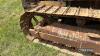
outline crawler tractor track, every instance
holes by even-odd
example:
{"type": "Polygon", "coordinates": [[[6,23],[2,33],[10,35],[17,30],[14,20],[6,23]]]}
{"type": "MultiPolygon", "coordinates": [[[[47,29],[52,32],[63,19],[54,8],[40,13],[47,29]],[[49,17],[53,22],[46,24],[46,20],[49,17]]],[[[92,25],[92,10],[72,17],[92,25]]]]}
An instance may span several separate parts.
{"type": "MultiPolygon", "coordinates": [[[[66,17],[66,19],[69,17],[74,17],[76,19],[83,19],[88,20],[99,21],[100,23],[100,10],[96,9],[87,8],[73,7],[68,6],[68,7],[53,6],[39,5],[34,5],[33,8],[32,8],[25,10],[26,12],[21,16],[20,23],[21,28],[25,35],[35,36],[33,37],[37,38],[38,38],[50,41],[57,43],[66,45],[74,47],[79,49],[83,51],[87,51],[92,52],[96,54],[100,54],[100,28],[99,30],[93,29],[84,28],[77,26],[73,26],[64,24],[57,22],[54,20],[56,17],[56,20],[58,16],[58,18],[61,17],[66,17]],[[34,16],[36,15],[44,17],[42,18],[44,19],[40,22],[38,22],[38,21],[34,16]],[[37,22],[36,26],[33,26],[31,20],[32,22],[32,18],[35,22],[37,22]]],[[[33,40],[35,38],[32,38],[32,39],[33,40]]]]}

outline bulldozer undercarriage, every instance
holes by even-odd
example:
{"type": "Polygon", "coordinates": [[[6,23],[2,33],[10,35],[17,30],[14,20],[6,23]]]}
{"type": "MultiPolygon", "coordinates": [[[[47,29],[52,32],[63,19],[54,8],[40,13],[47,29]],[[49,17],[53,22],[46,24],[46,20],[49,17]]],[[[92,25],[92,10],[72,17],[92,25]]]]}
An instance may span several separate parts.
{"type": "Polygon", "coordinates": [[[25,35],[30,35],[31,37],[32,38],[27,38],[32,41],[33,40],[37,38],[40,39],[51,41],[55,43],[57,43],[73,47],[77,48],[82,51],[88,52],[92,52],[96,54],[100,54],[100,10],[98,9],[87,8],[73,7],[68,6],[68,7],[57,6],[53,6],[39,5],[33,5],[32,8],[26,9],[24,14],[21,17],[20,21],[20,25],[22,30],[25,35]],[[36,18],[35,16],[40,16],[44,19],[43,20],[39,22],[36,18]],[[36,23],[36,26],[33,26],[32,21],[33,19],[36,23]],[[90,26],[88,22],[91,22],[92,20],[92,27],[90,26]],[[94,24],[95,23],[97,24],[94,24]]]}

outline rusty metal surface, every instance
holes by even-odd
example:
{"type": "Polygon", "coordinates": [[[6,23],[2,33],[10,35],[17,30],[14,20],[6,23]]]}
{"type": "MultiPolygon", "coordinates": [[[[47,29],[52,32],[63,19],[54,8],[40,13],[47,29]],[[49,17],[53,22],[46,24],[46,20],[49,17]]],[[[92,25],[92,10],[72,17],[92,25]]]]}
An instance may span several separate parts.
{"type": "Polygon", "coordinates": [[[21,16],[20,23],[21,28],[24,33],[25,34],[30,35],[35,37],[31,39],[33,40],[35,38],[39,38],[51,41],[62,44],[78,48],[83,49],[89,49],[91,52],[100,53],[100,30],[96,30],[84,28],[79,27],[75,26],[65,25],[66,24],[53,23],[53,20],[50,19],[52,19],[51,16],[56,17],[60,17],[58,16],[65,17],[69,17],[67,16],[75,17],[77,19],[83,18],[86,19],[97,20],[97,21],[99,20],[100,22],[100,9],[89,8],[73,7],[67,6],[69,7],[54,6],[38,5],[35,4],[35,5],[30,8],[26,9],[25,13],[21,16]],[[38,23],[35,17],[34,16],[34,15],[38,15],[43,17],[44,18],[43,23],[43,24],[41,23],[42,25],[37,25],[37,27],[33,27],[31,20],[34,19],[37,24],[38,24],[38,23]],[[45,21],[48,25],[44,26],[41,26],[44,24],[45,21]]]}
{"type": "Polygon", "coordinates": [[[69,2],[68,5],[69,6],[63,6],[63,7],[59,5],[58,6],[56,5],[56,6],[52,4],[55,4],[62,4],[62,2],[60,1],[49,0],[45,1],[35,0],[37,1],[33,0],[35,1],[31,0],[21,0],[23,1],[23,5],[24,5],[24,3],[27,8],[26,7],[25,12],[35,12],[35,14],[44,14],[56,16],[66,16],[81,17],[85,17],[87,19],[100,21],[100,8],[99,4],[100,6],[100,1],[98,0],[90,0],[92,1],[88,0],[86,0],[82,1],[84,0],[79,0],[75,1],[73,0],[74,1],[67,0],[69,1],[64,1],[63,0],[64,4],[68,4],[66,3],[69,2]],[[40,3],[42,2],[42,4],[38,4],[40,3]],[[49,4],[50,4],[52,5],[46,5],[49,4]],[[35,4],[36,2],[37,4],[35,4]],[[46,4],[44,4],[45,2],[46,4]],[[85,6],[87,7],[84,7],[85,6]]]}
{"type": "Polygon", "coordinates": [[[42,9],[49,7],[47,6],[38,5],[37,7],[31,9],[26,11],[27,12],[34,12],[36,14],[42,14],[43,15],[44,14],[56,16],[58,15],[60,16],[64,16],[68,17],[66,16],[80,17],[86,17],[86,19],[96,20],[100,21],[100,10],[99,9],[87,8],[73,7],[65,7],[53,6],[49,6],[50,8],[49,9],[45,9],[44,12],[40,10],[44,10],[42,9]],[[62,13],[59,12],[62,11],[62,13]],[[41,8],[41,6],[42,6],[42,7],[41,8]],[[62,9],[63,8],[65,9],[62,9]],[[88,18],[87,19],[87,17],[88,17],[88,18]]]}
{"type": "MultiPolygon", "coordinates": [[[[39,37],[40,35],[39,39],[40,38],[51,41],[58,43],[59,43],[70,46],[82,49],[89,49],[91,52],[100,53],[100,40],[98,41],[99,40],[94,40],[89,37],[88,34],[88,33],[97,34],[98,34],[99,37],[100,37],[100,31],[89,29],[82,28],[73,26],[66,25],[62,25],[57,23],[54,23],[54,24],[43,27],[39,27],[38,29],[35,29],[39,31],[39,37]]],[[[99,38],[96,39],[100,39],[100,38],[99,38]]],[[[33,34],[32,32],[31,34],[33,34]]]]}
{"type": "MultiPolygon", "coordinates": [[[[53,23],[53,24],[41,28],[41,29],[39,29],[40,31],[44,31],[45,33],[52,32],[53,33],[54,32],[55,34],[58,34],[58,36],[61,36],[63,35],[66,36],[69,35],[70,37],[77,38],[84,40],[88,39],[88,36],[90,36],[91,33],[95,35],[95,34],[98,34],[98,37],[100,37],[100,31],[99,30],[87,29],[87,28],[81,28],[82,27],[70,26],[70,25],[58,24],[58,23],[53,23]],[[45,32],[46,30],[47,32],[45,32]],[[90,34],[89,33],[90,33],[90,34]],[[71,35],[71,36],[70,35],[71,35]]],[[[75,40],[75,39],[74,40],[75,40]]]]}
{"type": "Polygon", "coordinates": [[[93,42],[81,40],[82,41],[78,40],[79,41],[70,40],[62,38],[55,36],[45,33],[41,33],[40,31],[40,34],[41,38],[47,40],[52,41],[56,43],[62,44],[73,47],[81,49],[90,49],[92,51],[90,52],[99,53],[100,55],[100,41],[97,45],[96,42],[93,42]]]}
{"type": "Polygon", "coordinates": [[[21,29],[25,35],[29,34],[29,29],[32,28],[33,24],[32,26],[31,20],[33,16],[33,14],[31,13],[25,13],[21,16],[20,21],[20,25],[21,29]]]}

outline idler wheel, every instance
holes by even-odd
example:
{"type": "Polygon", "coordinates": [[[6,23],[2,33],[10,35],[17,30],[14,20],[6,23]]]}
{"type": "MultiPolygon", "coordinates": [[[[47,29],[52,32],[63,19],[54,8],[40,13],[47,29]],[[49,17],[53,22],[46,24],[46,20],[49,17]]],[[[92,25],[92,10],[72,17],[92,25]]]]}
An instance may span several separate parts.
{"type": "MultiPolygon", "coordinates": [[[[37,20],[37,18],[35,16],[38,16],[38,15],[34,15],[34,13],[31,13],[31,12],[26,12],[21,16],[21,18],[20,18],[20,26],[22,31],[23,31],[24,34],[25,34],[27,39],[32,40],[37,37],[37,34],[35,34],[35,32],[38,32],[37,29],[35,28],[35,26],[44,26],[48,24],[51,24],[51,22],[53,22],[50,16],[44,16],[42,15],[41,17],[44,19],[40,21],[37,20]],[[34,29],[34,31],[31,32],[31,31],[29,30],[34,29]],[[32,19],[35,23],[32,23],[32,19]],[[34,33],[34,35],[32,35],[31,33],[34,33]],[[35,26],[33,26],[35,24],[35,26]]],[[[39,15],[40,16],[40,15],[39,15]]]]}
{"type": "Polygon", "coordinates": [[[31,40],[35,38],[32,38],[30,33],[29,29],[33,29],[34,28],[32,22],[31,23],[32,19],[36,22],[37,25],[38,21],[34,16],[34,14],[29,12],[26,12],[21,16],[20,21],[20,25],[21,29],[26,36],[27,39],[28,37],[28,40],[31,40]]]}

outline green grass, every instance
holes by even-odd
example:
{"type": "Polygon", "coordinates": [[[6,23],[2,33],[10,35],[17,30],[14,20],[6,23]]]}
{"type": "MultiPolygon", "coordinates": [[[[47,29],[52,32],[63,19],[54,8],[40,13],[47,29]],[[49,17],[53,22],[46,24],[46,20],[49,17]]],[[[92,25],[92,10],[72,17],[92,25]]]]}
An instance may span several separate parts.
{"type": "Polygon", "coordinates": [[[21,31],[19,24],[20,15],[24,13],[22,12],[24,12],[22,7],[21,5],[21,1],[19,0],[0,0],[0,56],[58,56],[56,55],[60,53],[60,52],[51,48],[49,48],[40,44],[31,43],[27,41],[25,37],[21,31]]]}

